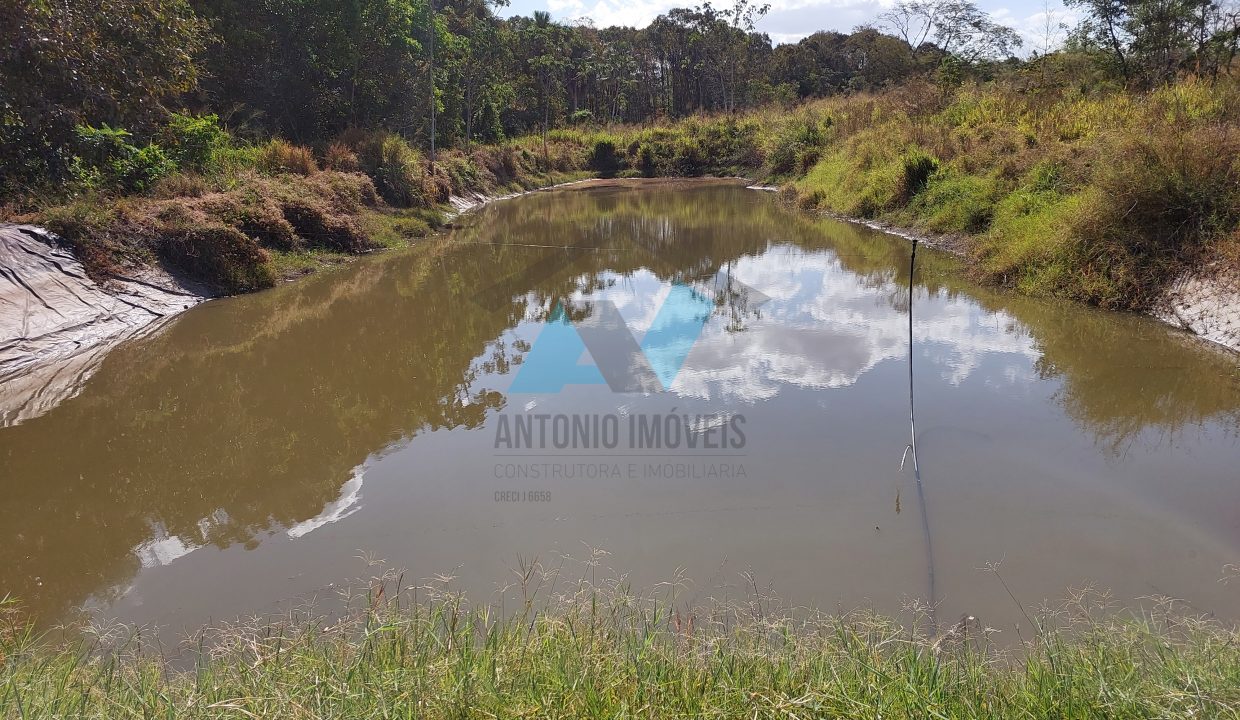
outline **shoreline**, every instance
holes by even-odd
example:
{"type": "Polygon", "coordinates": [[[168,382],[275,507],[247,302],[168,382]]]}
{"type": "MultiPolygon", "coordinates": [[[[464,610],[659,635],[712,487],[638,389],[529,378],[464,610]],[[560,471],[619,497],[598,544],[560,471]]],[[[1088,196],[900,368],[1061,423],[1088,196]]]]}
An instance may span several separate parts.
{"type": "Polygon", "coordinates": [[[970,614],[938,630],[922,615],[906,623],[869,611],[822,613],[785,604],[779,597],[757,592],[736,600],[693,607],[658,593],[645,593],[590,579],[565,580],[563,592],[534,600],[556,569],[528,577],[529,600],[507,612],[436,584],[406,587],[390,573],[359,589],[346,612],[326,616],[312,608],[265,619],[220,624],[189,636],[177,656],[142,635],[142,629],[114,627],[92,642],[30,631],[11,601],[0,602],[0,662],[8,660],[8,686],[0,708],[27,716],[62,715],[68,707],[78,717],[150,716],[219,717],[222,710],[250,717],[373,717],[416,700],[420,717],[460,717],[462,708],[475,708],[477,716],[616,717],[854,717],[878,706],[891,716],[1013,717],[1061,715],[1066,693],[1077,716],[1209,717],[1240,702],[1238,637],[1235,625],[1167,603],[1151,615],[1129,610],[1107,611],[1101,595],[1083,595],[1039,612],[1031,635],[1009,650],[995,644],[996,630],[970,614]]]}
{"type": "MultiPolygon", "coordinates": [[[[217,292],[157,261],[121,272],[109,271],[103,283],[94,280],[69,242],[46,228],[26,223],[0,222],[0,269],[13,279],[0,296],[0,307],[16,308],[0,326],[0,382],[6,391],[0,399],[0,428],[12,426],[38,417],[77,394],[112,350],[125,341],[149,335],[191,307],[232,294],[217,292]],[[58,297],[72,308],[53,307],[51,301],[58,297]]],[[[612,182],[601,178],[586,178],[553,183],[515,192],[491,195],[482,192],[449,196],[442,226],[418,240],[445,234],[458,218],[493,202],[579,185],[612,182]]],[[[277,284],[293,282],[338,264],[346,264],[365,255],[394,249],[380,245],[360,254],[338,253],[328,262],[280,277],[277,284]]],[[[675,178],[658,180],[684,182],[702,179],[675,178]]],[[[260,292],[265,288],[235,294],[260,292]]]]}
{"type": "MultiPolygon", "coordinates": [[[[40,336],[14,335],[0,349],[0,380],[19,388],[16,399],[8,398],[0,408],[0,427],[19,422],[29,413],[23,408],[50,404],[42,399],[63,396],[76,382],[70,379],[88,377],[108,350],[132,336],[141,335],[199,303],[228,295],[213,292],[204,285],[190,281],[156,262],[138,272],[112,273],[104,285],[91,281],[68,243],[44,228],[0,222],[0,245],[14,246],[15,233],[46,243],[48,257],[57,256],[43,271],[64,274],[60,278],[45,276],[43,282],[79,282],[86,292],[113,298],[124,308],[139,311],[120,314],[110,308],[95,311],[40,336]],[[157,308],[133,302],[134,296],[155,304],[157,308]],[[50,378],[47,382],[21,382],[39,376],[50,378]],[[63,372],[64,367],[81,366],[72,372],[63,372]],[[95,359],[81,364],[82,357],[95,359]]],[[[1219,263],[1185,273],[1165,290],[1149,310],[1139,313],[1181,331],[1213,348],[1240,354],[1240,282],[1228,282],[1231,273],[1219,263]]],[[[510,193],[451,195],[444,205],[444,224],[426,237],[445,234],[462,217],[489,204],[540,192],[615,187],[639,188],[667,184],[744,183],[747,190],[776,193],[786,199],[788,186],[765,185],[740,176],[708,176],[688,178],[587,178],[558,182],[510,193]]],[[[923,232],[881,221],[852,217],[828,210],[793,207],[794,211],[811,213],[896,236],[968,260],[966,236],[923,232]]],[[[332,255],[332,262],[281,277],[280,283],[290,282],[361,255],[332,255]]],[[[366,254],[392,249],[381,246],[369,250],[366,254]]],[[[33,296],[43,301],[38,292],[28,288],[33,296]]]]}
{"type": "Polygon", "coordinates": [[[81,261],[61,238],[40,227],[0,223],[0,273],[11,282],[0,289],[0,307],[11,309],[0,317],[0,379],[5,391],[0,398],[0,429],[32,419],[76,395],[110,350],[126,340],[147,335],[182,312],[209,299],[204,289],[157,266],[137,268],[123,275],[114,272],[103,285],[89,278],[81,261]]]}
{"type": "MultiPolygon", "coordinates": [[[[1186,271],[1161,293],[1148,310],[1136,313],[1186,333],[1193,340],[1240,357],[1240,274],[1223,267],[1219,260],[1200,268],[1186,271]]],[[[875,220],[856,218],[825,210],[810,210],[823,216],[864,227],[908,240],[951,255],[968,263],[967,236],[928,233],[875,220]]],[[[999,288],[1005,292],[1018,292],[1009,288],[999,288]]],[[[1109,312],[1125,312],[1120,310],[1105,310],[1109,312]]],[[[1078,303],[1086,307],[1092,307],[1085,303],[1078,303]]]]}

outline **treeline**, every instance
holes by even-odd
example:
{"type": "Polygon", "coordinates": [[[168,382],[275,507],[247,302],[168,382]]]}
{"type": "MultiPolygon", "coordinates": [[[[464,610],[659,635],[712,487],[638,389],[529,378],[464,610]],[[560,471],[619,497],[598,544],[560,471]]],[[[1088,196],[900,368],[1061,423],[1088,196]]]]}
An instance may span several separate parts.
{"type": "MultiPolygon", "coordinates": [[[[545,13],[507,19],[496,16],[496,0],[233,0],[37,0],[0,3],[0,26],[7,37],[0,59],[0,192],[19,195],[67,180],[134,174],[116,164],[116,146],[140,176],[177,162],[167,146],[197,142],[169,134],[170,113],[179,112],[181,128],[210,113],[237,138],[255,140],[278,136],[320,148],[350,128],[385,129],[426,150],[488,143],[563,126],[646,122],[896,86],[918,77],[953,86],[972,78],[1017,77],[1024,83],[1151,87],[1186,73],[1210,77],[1229,70],[1237,53],[1239,14],[1218,0],[1073,0],[1086,17],[1058,51],[1017,59],[1022,38],[964,0],[905,0],[882,14],[875,26],[844,33],[820,31],[795,44],[776,46],[754,26],[770,7],[740,0],[726,10],[706,4],[671,10],[643,29],[558,23],[545,13]]],[[[1056,29],[1047,26],[1046,51],[1056,29]]]]}

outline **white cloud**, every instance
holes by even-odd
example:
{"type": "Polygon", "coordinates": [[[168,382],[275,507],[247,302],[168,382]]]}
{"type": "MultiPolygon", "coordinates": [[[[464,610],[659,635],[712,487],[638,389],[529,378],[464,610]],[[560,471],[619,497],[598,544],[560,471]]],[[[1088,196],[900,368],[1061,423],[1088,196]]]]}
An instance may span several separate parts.
{"type": "MultiPolygon", "coordinates": [[[[847,30],[893,4],[895,0],[879,0],[875,3],[856,0],[772,0],[769,14],[758,23],[758,29],[768,33],[775,43],[794,42],[818,30],[828,29],[847,30]]],[[[697,6],[698,0],[545,0],[545,8],[558,18],[570,22],[590,21],[595,27],[623,26],[644,27],[657,17],[677,7],[697,6]]],[[[716,0],[715,5],[720,8],[730,7],[728,0],[716,0]]],[[[519,14],[527,11],[514,8],[519,14]]]]}
{"type": "Polygon", "coordinates": [[[793,44],[798,42],[813,33],[793,33],[767,32],[768,35],[774,45],[793,44]]]}
{"type": "MultiPolygon", "coordinates": [[[[729,332],[719,316],[709,322],[692,348],[671,389],[684,397],[752,402],[776,396],[786,386],[824,390],[849,387],[877,365],[888,360],[904,362],[907,352],[907,315],[891,306],[891,299],[902,292],[894,283],[863,278],[848,270],[830,252],[805,252],[788,245],[771,249],[759,257],[745,257],[734,263],[735,278],[769,298],[741,332],[729,332]]],[[[1028,379],[1028,369],[1039,354],[1018,320],[1005,313],[987,311],[965,296],[932,295],[922,290],[916,298],[915,345],[922,368],[952,384],[962,384],[990,360],[983,383],[1010,384],[1028,379]]],[[[637,337],[650,328],[671,287],[646,270],[638,270],[606,290],[591,295],[614,302],[637,337]]]]}
{"type": "Polygon", "coordinates": [[[1034,52],[1043,53],[1060,48],[1066,40],[1068,32],[1082,20],[1078,14],[1057,5],[1021,18],[1001,21],[1011,26],[1021,35],[1025,42],[1024,50],[1026,54],[1034,52]]]}
{"type": "MultiPolygon", "coordinates": [[[[771,0],[770,12],[758,22],[758,30],[767,33],[775,44],[793,43],[821,29],[848,32],[858,25],[874,22],[879,13],[895,4],[896,0],[771,0]]],[[[517,0],[504,14],[528,14],[535,9],[545,8],[558,19],[569,22],[591,22],[595,27],[621,26],[644,27],[658,16],[676,7],[690,7],[699,4],[698,0],[527,0],[517,0]]],[[[1067,32],[1059,26],[1075,27],[1080,15],[1062,6],[1061,0],[1004,0],[1002,7],[984,0],[978,4],[998,21],[1015,28],[1025,42],[1023,54],[1057,48],[1063,43],[1067,32]]],[[[719,8],[730,7],[730,0],[715,0],[714,4],[719,8]]]]}
{"type": "Polygon", "coordinates": [[[359,466],[354,469],[351,477],[342,487],[337,499],[329,504],[315,517],[296,524],[286,530],[287,536],[294,539],[302,537],[324,526],[343,520],[362,508],[359,504],[364,477],[365,466],[359,466]]]}
{"type": "Polygon", "coordinates": [[[581,0],[548,0],[548,7],[555,14],[566,19],[576,21],[588,19],[598,28],[616,26],[645,27],[659,15],[675,7],[686,4],[661,0],[633,0],[619,3],[615,0],[598,0],[589,6],[581,0]]]}

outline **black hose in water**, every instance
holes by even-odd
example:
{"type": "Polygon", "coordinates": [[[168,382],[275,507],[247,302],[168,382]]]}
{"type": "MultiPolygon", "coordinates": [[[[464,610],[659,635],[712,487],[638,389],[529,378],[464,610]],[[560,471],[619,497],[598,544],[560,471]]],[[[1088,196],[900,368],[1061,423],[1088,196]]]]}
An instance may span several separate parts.
{"type": "Polygon", "coordinates": [[[909,291],[908,346],[910,428],[910,443],[906,452],[911,452],[920,513],[922,521],[926,554],[928,585],[929,616],[932,635],[937,633],[936,613],[937,609],[937,597],[935,579],[934,558],[930,528],[923,484],[921,477],[917,448],[914,397],[914,340],[913,333],[914,277],[916,254],[918,242],[915,236],[912,241],[908,287],[909,291]]]}

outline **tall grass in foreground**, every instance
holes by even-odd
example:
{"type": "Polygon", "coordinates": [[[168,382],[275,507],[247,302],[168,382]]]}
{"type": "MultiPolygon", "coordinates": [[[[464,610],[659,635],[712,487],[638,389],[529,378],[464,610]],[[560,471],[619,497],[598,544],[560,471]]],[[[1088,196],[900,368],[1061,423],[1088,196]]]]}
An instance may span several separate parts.
{"type": "Polygon", "coordinates": [[[692,612],[677,602],[677,584],[657,595],[636,594],[619,582],[570,581],[525,570],[515,605],[471,606],[461,594],[438,587],[405,588],[390,574],[350,601],[351,611],[330,621],[307,612],[263,623],[206,631],[182,648],[180,660],[170,667],[165,652],[138,632],[96,634],[94,643],[53,644],[11,617],[0,633],[0,714],[10,718],[459,718],[468,717],[609,718],[632,717],[802,718],[983,717],[1235,717],[1240,714],[1240,634],[1216,621],[1187,617],[1165,604],[1152,614],[1123,617],[1101,611],[1094,596],[1085,595],[1037,618],[1037,632],[1012,651],[1001,652],[988,645],[988,633],[967,621],[937,638],[883,617],[861,614],[831,617],[783,608],[758,592],[734,604],[716,603],[692,612]]]}

